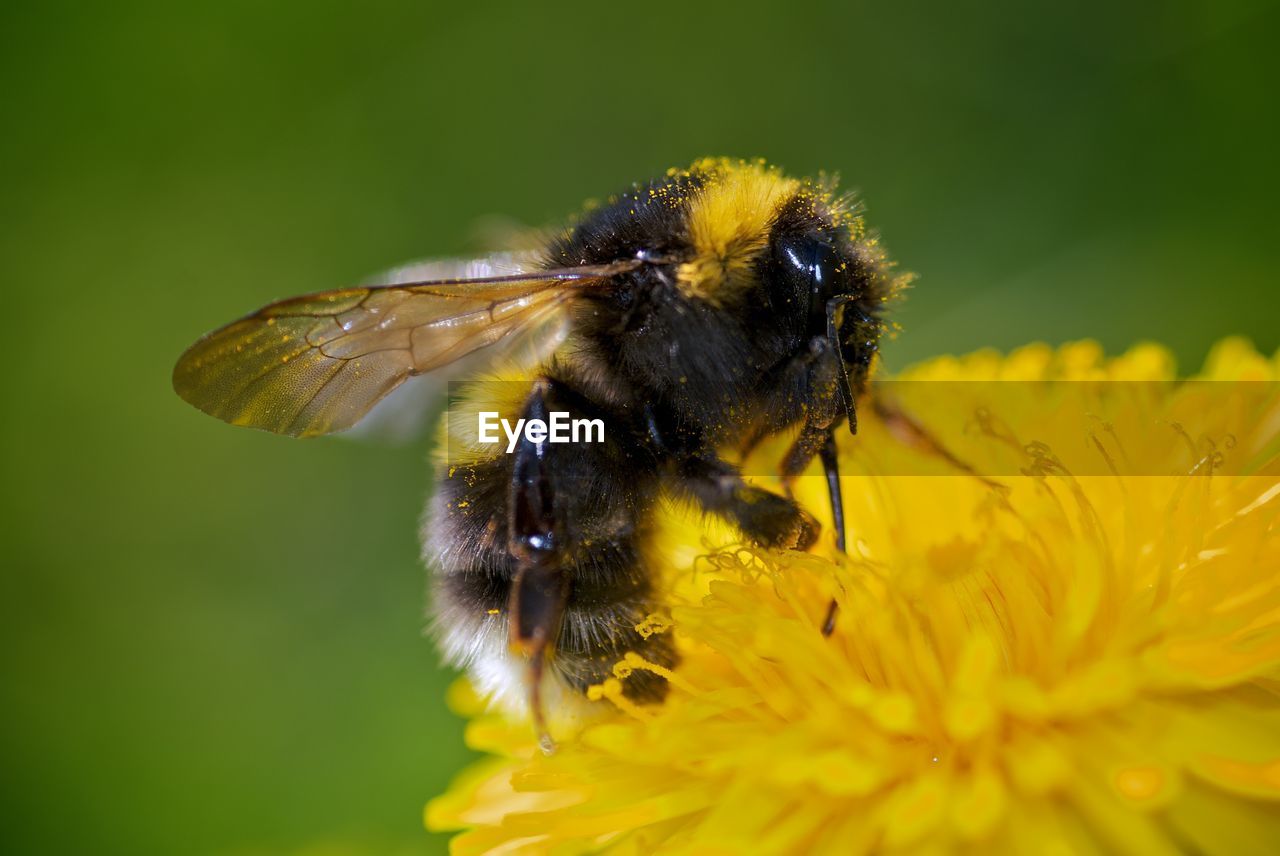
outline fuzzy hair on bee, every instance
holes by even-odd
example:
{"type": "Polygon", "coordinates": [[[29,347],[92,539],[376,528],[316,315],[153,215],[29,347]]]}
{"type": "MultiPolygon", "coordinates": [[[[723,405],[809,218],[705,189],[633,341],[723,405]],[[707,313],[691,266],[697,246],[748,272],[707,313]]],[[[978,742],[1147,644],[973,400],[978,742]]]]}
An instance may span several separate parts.
{"type": "MultiPolygon", "coordinates": [[[[607,264],[632,257],[648,260],[609,289],[585,293],[570,315],[571,334],[550,360],[527,371],[521,387],[480,383],[469,393],[488,404],[507,396],[505,414],[559,410],[602,419],[611,430],[608,444],[544,449],[536,455],[538,478],[554,496],[554,525],[562,528],[554,572],[571,581],[559,619],[549,669],[556,692],[583,691],[605,680],[629,651],[665,668],[676,664],[670,637],[637,632],[646,616],[663,608],[656,561],[648,553],[655,507],[666,496],[687,500],[730,520],[752,541],[769,546],[807,548],[817,535],[813,518],[792,501],[751,486],[717,454],[803,423],[797,444],[780,467],[791,478],[803,471],[841,420],[848,420],[878,345],[882,309],[894,283],[887,260],[847,198],[836,196],[829,184],[798,181],[760,163],[704,161],[618,195],[549,245],[547,267],[607,264]]],[[[471,670],[485,694],[523,705],[529,689],[523,666],[528,653],[511,647],[513,584],[522,571],[508,531],[510,494],[527,488],[516,457],[501,453],[450,456],[424,528],[425,558],[434,568],[436,626],[450,660],[471,670]]],[[[624,695],[639,703],[660,701],[666,681],[650,671],[635,671],[624,684],[624,695]]],[[[457,439],[438,444],[440,450],[458,450],[457,439]]],[[[468,398],[464,413],[481,405],[468,398]]]]}
{"type": "MultiPolygon", "coordinates": [[[[540,252],[504,257],[503,270],[481,265],[413,268],[418,279],[326,292],[272,304],[199,340],[174,369],[174,389],[197,407],[230,422],[303,437],[349,429],[392,390],[419,374],[457,380],[460,366],[474,379],[455,396],[437,448],[437,483],[423,523],[424,558],[430,570],[433,626],[448,661],[469,671],[484,693],[529,708],[547,747],[546,707],[560,708],[606,679],[629,652],[666,669],[678,664],[671,634],[644,634],[638,627],[665,607],[653,547],[656,511],[666,499],[688,502],[736,527],[745,539],[770,548],[809,549],[819,534],[815,517],[791,498],[789,484],[818,458],[827,477],[837,547],[845,544],[834,434],[841,424],[856,432],[857,407],[879,346],[886,302],[902,282],[850,198],[836,193],[834,181],[796,179],[761,161],[707,159],[636,185],[585,212],[572,226],[552,235],[540,252]],[[496,445],[478,442],[476,418],[486,413],[518,425],[548,424],[559,414],[604,425],[599,443],[560,443],[530,429],[496,445]],[[785,430],[796,436],[778,467],[785,489],[778,494],[748,482],[730,461],[732,455],[785,430]]],[[[656,671],[636,670],[625,680],[623,694],[637,704],[660,702],[668,687],[656,671]]]]}

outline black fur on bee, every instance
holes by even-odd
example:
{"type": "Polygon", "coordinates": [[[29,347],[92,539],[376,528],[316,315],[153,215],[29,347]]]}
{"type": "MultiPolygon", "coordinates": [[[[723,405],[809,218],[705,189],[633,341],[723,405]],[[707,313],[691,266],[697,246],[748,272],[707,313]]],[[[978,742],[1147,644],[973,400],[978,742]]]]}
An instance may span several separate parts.
{"type": "MultiPolygon", "coordinates": [[[[764,546],[806,549],[819,534],[816,519],[790,498],[747,483],[720,453],[799,425],[799,434],[779,469],[788,480],[805,470],[843,420],[849,423],[878,345],[881,310],[891,285],[888,263],[846,202],[813,183],[792,180],[759,164],[713,162],[635,187],[588,214],[576,227],[551,243],[544,262],[549,269],[641,259],[644,263],[584,292],[571,308],[569,337],[552,358],[528,374],[523,413],[560,410],[604,420],[606,443],[573,445],[531,444],[445,467],[426,527],[426,556],[435,569],[435,604],[445,647],[456,660],[474,667],[486,689],[500,691],[508,673],[494,664],[531,639],[534,628],[511,626],[511,620],[555,621],[547,631],[548,671],[565,687],[579,691],[607,679],[627,651],[667,668],[677,659],[669,633],[640,636],[635,626],[662,607],[658,557],[649,554],[654,509],[664,495],[682,498],[736,526],[746,538],[764,546]],[[540,601],[559,597],[540,584],[532,606],[520,607],[523,581],[547,575],[564,582],[562,610],[549,617],[540,601]],[[547,549],[533,556],[519,545],[546,536],[547,549]],[[533,493],[543,519],[520,511],[533,493]]],[[[636,670],[624,681],[623,692],[635,702],[660,701],[667,684],[653,672],[636,670]]],[[[836,466],[833,454],[822,456],[829,472],[836,466]]]]}

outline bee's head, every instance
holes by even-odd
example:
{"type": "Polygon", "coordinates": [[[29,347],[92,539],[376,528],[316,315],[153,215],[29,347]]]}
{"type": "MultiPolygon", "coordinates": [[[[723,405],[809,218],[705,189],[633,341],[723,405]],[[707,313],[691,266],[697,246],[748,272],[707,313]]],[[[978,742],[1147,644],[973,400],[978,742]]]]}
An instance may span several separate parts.
{"type": "Polygon", "coordinates": [[[810,351],[818,338],[840,362],[844,404],[853,426],[853,398],[860,392],[879,340],[878,313],[891,282],[886,261],[876,242],[865,237],[861,220],[846,199],[835,195],[829,183],[792,178],[761,161],[706,159],[649,183],[636,186],[594,210],[551,248],[548,267],[640,261],[644,264],[617,278],[617,288],[587,296],[591,310],[580,315],[581,328],[623,369],[660,385],[665,378],[680,377],[681,385],[671,395],[701,402],[710,395],[733,399],[756,390],[780,364],[810,351]]]}
{"type": "Polygon", "coordinates": [[[878,316],[888,284],[883,256],[876,253],[874,244],[861,239],[859,222],[805,189],[781,205],[770,229],[769,246],[760,261],[760,277],[773,314],[785,331],[801,346],[821,337],[841,361],[842,394],[852,430],[855,426],[853,404],[865,383],[872,359],[878,348],[881,325],[878,316]]]}

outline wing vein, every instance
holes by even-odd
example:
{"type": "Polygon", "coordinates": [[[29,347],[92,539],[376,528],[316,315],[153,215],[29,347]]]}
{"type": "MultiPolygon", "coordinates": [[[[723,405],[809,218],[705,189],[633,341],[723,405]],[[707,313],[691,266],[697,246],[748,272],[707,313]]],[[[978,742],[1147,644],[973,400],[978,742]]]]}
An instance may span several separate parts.
{"type": "Polygon", "coordinates": [[[409,377],[446,371],[478,351],[490,362],[501,359],[528,365],[547,356],[564,341],[568,328],[568,305],[587,288],[597,288],[641,263],[628,259],[614,264],[481,277],[444,279],[337,290],[278,301],[197,341],[178,361],[172,378],[176,392],[196,407],[226,421],[293,435],[327,433],[351,427],[388,393],[409,377]]]}

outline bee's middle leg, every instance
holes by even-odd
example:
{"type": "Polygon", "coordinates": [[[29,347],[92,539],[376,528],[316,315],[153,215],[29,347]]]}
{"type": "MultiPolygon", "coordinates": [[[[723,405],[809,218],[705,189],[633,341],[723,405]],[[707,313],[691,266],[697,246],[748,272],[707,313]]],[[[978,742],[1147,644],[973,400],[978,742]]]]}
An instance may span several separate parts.
{"type": "Polygon", "coordinates": [[[745,482],[736,468],[712,455],[699,455],[684,460],[677,467],[677,477],[682,487],[705,510],[725,518],[749,538],[762,546],[807,549],[816,541],[820,528],[816,518],[791,498],[782,496],[745,482]]]}

